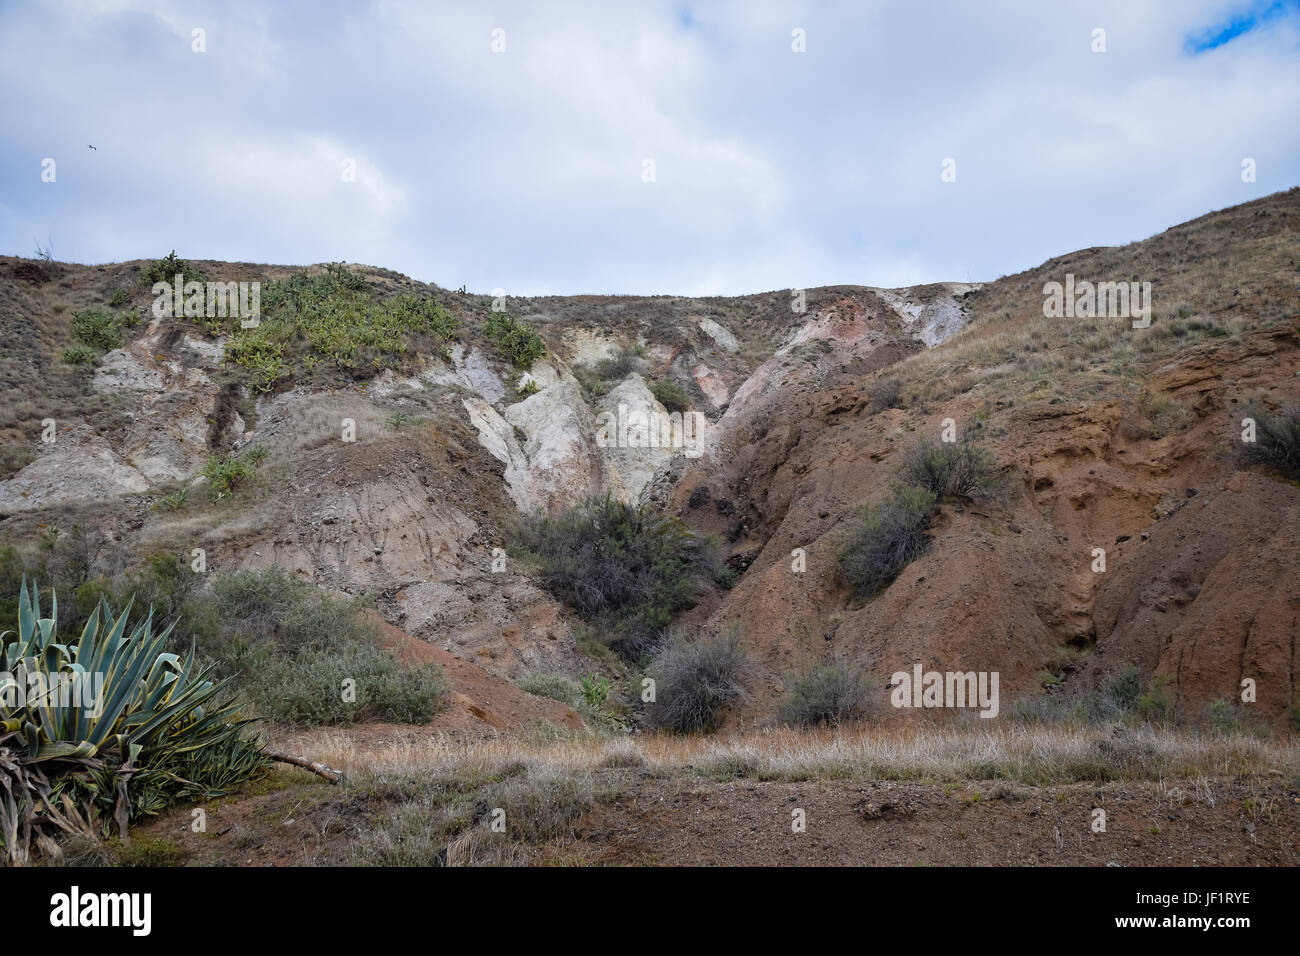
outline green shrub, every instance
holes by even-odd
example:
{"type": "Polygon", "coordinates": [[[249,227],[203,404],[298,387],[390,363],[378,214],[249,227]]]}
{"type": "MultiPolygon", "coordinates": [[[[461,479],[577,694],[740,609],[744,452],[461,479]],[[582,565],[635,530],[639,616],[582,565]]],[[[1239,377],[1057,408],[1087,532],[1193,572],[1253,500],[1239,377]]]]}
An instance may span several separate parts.
{"type": "Polygon", "coordinates": [[[484,326],[484,333],[497,347],[501,354],[520,370],[528,370],[546,351],[544,342],[537,331],[525,323],[515,320],[505,313],[492,312],[484,326]]]}
{"type": "Polygon", "coordinates": [[[1283,406],[1277,414],[1273,414],[1261,404],[1255,403],[1243,409],[1242,417],[1252,417],[1256,424],[1255,442],[1242,442],[1240,455],[1245,462],[1265,465],[1287,478],[1300,479],[1300,401],[1283,406]]]}
{"type": "Polygon", "coordinates": [[[667,378],[654,381],[649,386],[655,398],[670,413],[687,411],[690,406],[690,398],[684,390],[677,382],[667,378]]]}
{"type": "Polygon", "coordinates": [[[73,336],[85,346],[98,351],[110,351],[121,347],[123,342],[121,328],[124,323],[120,317],[101,309],[84,309],[75,314],[71,328],[73,336]]]}
{"type": "Polygon", "coordinates": [[[398,366],[425,352],[443,353],[459,327],[454,317],[432,299],[406,295],[379,300],[367,291],[364,279],[341,264],[331,264],[319,273],[300,272],[284,280],[267,283],[262,292],[260,323],[246,330],[236,318],[208,321],[210,334],[229,331],[226,359],[245,370],[253,387],[266,392],[299,370],[308,372],[322,365],[349,376],[367,375],[398,366]]]}
{"type": "Polygon", "coordinates": [[[956,442],[936,442],[932,440],[920,440],[905,453],[900,477],[904,482],[927,490],[939,500],[954,498],[972,498],[995,493],[999,485],[997,468],[992,453],[978,444],[972,431],[967,431],[956,442]]]}
{"type": "Polygon", "coordinates": [[[840,661],[815,664],[799,672],[789,675],[786,680],[786,695],[779,708],[778,715],[783,722],[797,726],[838,725],[844,722],[861,718],[866,715],[870,701],[869,679],[862,669],[840,661]]]}
{"type": "Polygon", "coordinates": [[[265,457],[264,453],[255,459],[250,455],[236,457],[232,455],[223,456],[211,455],[199,473],[208,480],[210,497],[215,501],[226,497],[255,473],[256,462],[265,457]]]}
{"type": "Polygon", "coordinates": [[[64,363],[72,365],[87,364],[93,362],[97,354],[94,349],[84,344],[77,344],[64,349],[61,354],[61,359],[64,363]]]}
{"type": "Polygon", "coordinates": [[[1174,698],[1169,688],[1167,677],[1154,677],[1137,699],[1136,708],[1138,715],[1145,720],[1164,724],[1174,718],[1174,698]]]}
{"type": "Polygon", "coordinates": [[[607,698],[612,686],[610,682],[602,676],[594,674],[589,674],[581,677],[581,692],[584,701],[589,708],[596,709],[600,708],[607,698]]]}
{"type": "Polygon", "coordinates": [[[712,730],[718,725],[723,709],[743,694],[742,681],[748,669],[748,661],[740,645],[738,632],[733,630],[725,634],[692,642],[680,640],[667,644],[653,660],[648,670],[656,683],[656,701],[647,709],[647,718],[653,726],[679,733],[712,730]]]}
{"type": "Polygon", "coordinates": [[[261,716],[284,722],[307,724],[345,724],[360,720],[384,720],[424,724],[441,707],[448,685],[436,664],[408,668],[375,644],[375,630],[362,616],[363,602],[333,597],[278,566],[216,575],[210,595],[187,609],[186,618],[199,649],[217,662],[218,672],[230,675],[261,716]],[[356,699],[344,700],[344,681],[352,681],[356,699]]]}
{"type": "Polygon", "coordinates": [[[406,723],[425,723],[442,708],[447,685],[440,667],[432,662],[416,667],[407,667],[387,652],[369,643],[350,643],[329,639],[301,647],[293,656],[274,654],[245,656],[249,666],[237,680],[242,690],[255,705],[260,716],[282,722],[303,725],[341,725],[370,720],[406,723]]]}
{"type": "Polygon", "coordinates": [[[173,283],[177,274],[182,275],[182,284],[193,281],[205,281],[204,275],[196,268],[177,256],[173,249],[167,256],[141,267],[140,274],[141,284],[150,286],[158,282],[173,283]]]}
{"type": "Polygon", "coordinates": [[[582,689],[572,680],[561,674],[532,674],[519,680],[517,686],[529,694],[559,701],[571,707],[577,706],[583,695],[582,689]]]}
{"type": "Polygon", "coordinates": [[[705,576],[713,573],[713,557],[707,539],[690,531],[681,520],[659,514],[648,507],[632,507],[608,496],[585,500],[561,516],[540,515],[523,524],[518,539],[527,556],[537,563],[540,583],[551,593],[575,609],[585,622],[597,624],[608,634],[607,643],[626,660],[639,661],[652,652],[675,613],[693,603],[705,576]]]}
{"type": "Polygon", "coordinates": [[[116,308],[125,304],[127,298],[126,291],[119,287],[114,289],[109,298],[108,303],[110,307],[116,308]]]}
{"type": "Polygon", "coordinates": [[[180,488],[160,498],[156,506],[169,511],[177,511],[184,507],[188,500],[188,488],[180,488]]]}
{"type": "Polygon", "coordinates": [[[887,498],[875,507],[865,506],[861,512],[861,520],[837,559],[840,572],[852,587],[855,597],[863,599],[872,597],[889,585],[908,564],[925,554],[930,548],[930,539],[927,533],[936,501],[934,494],[923,488],[896,485],[887,498]]]}

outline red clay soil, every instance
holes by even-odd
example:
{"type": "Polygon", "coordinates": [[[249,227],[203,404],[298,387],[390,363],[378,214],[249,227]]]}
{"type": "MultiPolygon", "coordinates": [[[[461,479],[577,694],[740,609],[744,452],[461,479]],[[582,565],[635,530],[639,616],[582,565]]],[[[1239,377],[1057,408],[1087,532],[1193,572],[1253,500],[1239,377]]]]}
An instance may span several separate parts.
{"type": "MultiPolygon", "coordinates": [[[[571,708],[560,702],[529,694],[507,681],[432,644],[413,638],[400,629],[383,621],[376,613],[368,612],[371,621],[376,627],[380,642],[406,664],[420,664],[432,661],[440,665],[450,684],[449,707],[437,715],[430,724],[419,727],[417,731],[426,736],[431,732],[478,735],[521,729],[531,724],[546,722],[576,730],[583,726],[581,717],[571,708]]],[[[395,725],[374,725],[380,732],[395,725]]],[[[355,729],[349,729],[350,736],[355,736],[355,729]]]]}

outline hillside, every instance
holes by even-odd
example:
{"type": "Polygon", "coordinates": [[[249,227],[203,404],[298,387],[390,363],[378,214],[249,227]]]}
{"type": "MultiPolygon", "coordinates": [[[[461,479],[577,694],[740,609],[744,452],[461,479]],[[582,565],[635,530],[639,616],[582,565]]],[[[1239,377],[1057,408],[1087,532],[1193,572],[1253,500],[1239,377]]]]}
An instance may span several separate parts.
{"type": "MultiPolygon", "coordinates": [[[[1297,321],[1300,190],[1207,215],[1126,247],[1083,250],[983,285],[949,284],[894,290],[849,286],[806,290],[806,312],[794,311],[790,291],[726,298],[576,296],[506,299],[507,314],[540,332],[546,351],[524,373],[491,338],[492,298],[436,288],[369,266],[326,270],[211,262],[181,264],[209,280],[276,282],[336,277],[312,293],[351,304],[322,328],[152,317],[144,262],[92,266],[0,258],[4,445],[0,538],[21,553],[76,530],[87,576],[121,574],[149,554],[205,552],[207,573],[279,565],[331,592],[368,596],[387,623],[506,682],[537,674],[629,676],[619,660],[593,651],[589,630],[513,556],[505,573],[492,573],[493,548],[508,549],[520,516],[541,510],[557,514],[590,495],[656,502],[718,540],[735,586],[710,585],[679,621],[706,634],[736,630],[753,666],[728,722],[770,722],[788,673],[826,659],[853,661],[882,689],[898,669],[999,671],[1004,701],[1042,693],[1045,670],[1078,687],[1130,662],[1166,683],[1181,711],[1237,698],[1243,676],[1259,685],[1251,717],[1281,729],[1296,707],[1300,486],[1235,460],[1239,408],[1256,399],[1275,409],[1300,395],[1297,321]],[[1003,478],[999,496],[940,505],[928,550],[873,601],[854,600],[835,563],[861,505],[882,500],[910,443],[939,436],[945,418],[979,433],[1003,478]],[[670,449],[598,447],[599,414],[666,410],[648,385],[669,381],[708,422],[697,458],[670,449]],[[1043,283],[1081,278],[1151,281],[1155,291],[1151,327],[1134,330],[1126,319],[1043,318],[1043,283]],[[411,300],[454,320],[455,331],[386,339],[378,309],[411,300]],[[265,449],[256,477],[214,502],[200,473],[209,458],[265,449]],[[92,356],[70,354],[89,313],[105,340],[92,356]],[[45,419],[57,423],[57,442],[39,441],[45,419]],[[1106,549],[1106,572],[1092,571],[1093,548],[1106,549]],[[792,571],[792,550],[806,550],[806,571],[792,571]],[[356,441],[342,441],[345,418],[354,422],[356,441]],[[886,382],[897,396],[876,400],[886,382]]],[[[878,720],[916,716],[881,707],[878,720]]]]}

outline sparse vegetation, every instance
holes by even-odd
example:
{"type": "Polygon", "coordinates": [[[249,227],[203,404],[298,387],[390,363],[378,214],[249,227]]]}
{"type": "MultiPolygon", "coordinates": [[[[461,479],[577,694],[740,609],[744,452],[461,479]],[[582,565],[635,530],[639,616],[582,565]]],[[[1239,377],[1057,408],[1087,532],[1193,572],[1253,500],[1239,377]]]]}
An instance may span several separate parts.
{"type": "Polygon", "coordinates": [[[407,295],[378,300],[367,291],[364,279],[341,264],[332,264],[319,274],[298,273],[287,279],[266,284],[262,292],[260,324],[244,330],[237,319],[209,319],[208,333],[230,332],[226,359],[244,369],[253,388],[267,392],[295,373],[308,374],[319,366],[345,375],[368,376],[399,365],[415,353],[444,351],[459,327],[452,314],[431,299],[407,295]]]}
{"type": "Polygon", "coordinates": [[[575,774],[513,761],[483,770],[450,771],[433,775],[374,781],[377,792],[397,804],[359,838],[351,862],[360,865],[395,866],[439,866],[496,865],[525,862],[528,848],[573,832],[577,819],[598,801],[614,796],[585,774],[575,774]],[[494,824],[503,825],[509,840],[491,830],[494,824]]]}
{"type": "Polygon", "coordinates": [[[647,708],[647,718],[653,726],[679,733],[707,731],[715,728],[725,707],[743,694],[742,680],[748,667],[748,661],[740,644],[738,631],[734,629],[722,635],[690,641],[679,639],[669,643],[655,658],[648,670],[656,682],[656,701],[647,708]]]}
{"type": "Polygon", "coordinates": [[[1082,725],[1115,722],[1134,724],[1148,722],[1166,724],[1175,721],[1174,702],[1165,679],[1158,676],[1147,682],[1136,665],[1126,664],[1103,676],[1093,689],[1058,690],[1054,688],[1042,695],[1023,698],[1013,703],[1010,713],[1016,720],[1031,723],[1082,725]]]}
{"type": "Polygon", "coordinates": [[[867,714],[870,698],[867,676],[863,669],[839,660],[819,663],[786,676],[786,695],[779,708],[778,715],[783,722],[797,726],[838,725],[845,722],[862,718],[867,714]]]}
{"type": "Polygon", "coordinates": [[[505,358],[511,362],[515,368],[524,371],[528,370],[536,360],[546,353],[545,345],[539,333],[531,326],[517,320],[502,312],[492,312],[484,326],[484,332],[505,358]]]}
{"type": "Polygon", "coordinates": [[[560,516],[540,515],[522,526],[518,540],[525,555],[537,564],[540,582],[553,594],[570,605],[588,622],[600,625],[607,643],[626,660],[639,661],[654,651],[673,615],[693,602],[703,581],[714,571],[709,540],[690,531],[679,519],[658,514],[648,506],[634,507],[608,497],[586,500],[560,516]]]}
{"type": "Polygon", "coordinates": [[[670,413],[687,411],[690,406],[690,398],[682,387],[674,380],[665,378],[653,381],[649,387],[656,400],[670,413]]]}
{"type": "Polygon", "coordinates": [[[1300,400],[1283,406],[1279,412],[1273,413],[1260,403],[1253,403],[1242,410],[1241,418],[1252,417],[1255,422],[1255,442],[1241,442],[1240,456],[1245,463],[1265,465],[1284,477],[1295,480],[1300,478],[1300,400]]]}
{"type": "Polygon", "coordinates": [[[184,507],[188,500],[188,488],[180,488],[166,495],[159,499],[158,506],[163,509],[174,512],[179,510],[184,507]]]}
{"type": "Polygon", "coordinates": [[[1139,391],[1137,402],[1137,409],[1147,435],[1153,439],[1160,439],[1183,429],[1189,424],[1191,413],[1182,405],[1170,396],[1163,394],[1156,394],[1144,388],[1139,391]]]}
{"type": "Polygon", "coordinates": [[[860,511],[861,519],[839,556],[838,563],[840,571],[850,584],[857,599],[868,599],[887,587],[908,564],[925,554],[931,545],[928,531],[936,501],[934,494],[924,488],[895,485],[886,499],[874,507],[866,506],[860,511]]]}
{"type": "Polygon", "coordinates": [[[866,389],[871,401],[870,411],[878,412],[888,408],[900,407],[903,393],[903,384],[898,378],[891,376],[875,379],[866,389]]]}
{"type": "Polygon", "coordinates": [[[906,451],[901,469],[901,479],[908,484],[927,490],[938,500],[977,498],[995,493],[999,486],[996,464],[992,453],[980,444],[974,430],[969,428],[954,443],[922,439],[906,451]]]}
{"type": "Polygon", "coordinates": [[[84,346],[99,352],[110,351],[121,347],[123,343],[122,327],[134,323],[134,318],[126,313],[114,314],[104,309],[84,309],[75,314],[71,327],[73,336],[84,346]]]}

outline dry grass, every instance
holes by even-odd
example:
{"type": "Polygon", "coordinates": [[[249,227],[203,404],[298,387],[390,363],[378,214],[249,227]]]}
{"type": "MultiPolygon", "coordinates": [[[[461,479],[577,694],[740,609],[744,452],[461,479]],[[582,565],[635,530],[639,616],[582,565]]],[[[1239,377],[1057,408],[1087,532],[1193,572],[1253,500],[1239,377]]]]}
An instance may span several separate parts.
{"type": "Polygon", "coordinates": [[[1140,242],[1124,246],[1082,250],[988,284],[966,300],[972,323],[963,333],[938,348],[907,357],[894,370],[910,397],[941,402],[982,384],[989,399],[1009,400],[1117,398],[1149,368],[1200,342],[1238,344],[1248,332],[1294,322],[1300,296],[1291,276],[1300,246],[1300,188],[1205,216],[1140,242]],[[1151,281],[1154,303],[1150,328],[1133,330],[1129,319],[1043,318],[1043,284],[1063,280],[1067,272],[1089,281],[1151,281]]]}
{"type": "Polygon", "coordinates": [[[919,728],[899,730],[855,726],[837,731],[778,729],[724,737],[652,735],[612,739],[591,735],[547,735],[467,741],[416,730],[395,732],[389,741],[357,740],[347,732],[324,730],[292,734],[284,743],[351,774],[406,772],[418,768],[436,772],[490,772],[506,763],[522,763],[541,768],[579,773],[630,766],[663,775],[691,774],[714,778],[746,777],[763,780],[803,781],[880,779],[934,781],[1005,779],[1036,786],[1090,780],[1131,780],[1269,773],[1300,774],[1300,747],[1295,740],[1270,741],[1239,734],[1213,735],[1147,728],[1136,730],[1113,726],[1075,728],[1014,726],[989,730],[919,728]]]}

